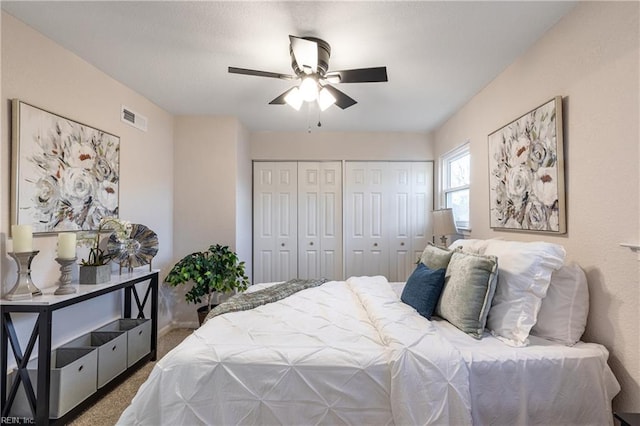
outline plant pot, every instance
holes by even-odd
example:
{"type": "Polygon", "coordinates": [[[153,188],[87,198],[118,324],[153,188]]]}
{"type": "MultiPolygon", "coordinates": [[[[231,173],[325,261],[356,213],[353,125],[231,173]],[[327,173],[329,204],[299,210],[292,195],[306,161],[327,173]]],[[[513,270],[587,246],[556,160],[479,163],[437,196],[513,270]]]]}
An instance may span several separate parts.
{"type": "Polygon", "coordinates": [[[202,325],[206,317],[212,308],[216,307],[218,305],[211,305],[210,307],[205,305],[198,308],[197,311],[199,323],[200,327],[202,325]]]}
{"type": "Polygon", "coordinates": [[[105,265],[94,266],[84,265],[80,265],[79,270],[79,284],[100,284],[109,282],[111,277],[111,267],[110,263],[105,265]]]}

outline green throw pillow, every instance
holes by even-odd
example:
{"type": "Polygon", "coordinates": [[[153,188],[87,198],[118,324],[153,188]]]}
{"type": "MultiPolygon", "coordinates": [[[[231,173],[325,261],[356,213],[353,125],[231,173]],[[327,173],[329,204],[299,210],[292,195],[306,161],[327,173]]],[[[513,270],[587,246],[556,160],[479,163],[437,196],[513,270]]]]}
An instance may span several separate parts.
{"type": "Polygon", "coordinates": [[[430,243],[425,247],[420,259],[420,262],[426,265],[430,269],[435,270],[442,269],[446,269],[453,253],[453,251],[443,248],[438,247],[430,243]]]}
{"type": "Polygon", "coordinates": [[[454,251],[446,271],[445,283],[435,314],[446,320],[464,332],[476,338],[482,338],[488,314],[496,287],[497,267],[497,258],[493,256],[486,256],[458,251],[454,251]]]}

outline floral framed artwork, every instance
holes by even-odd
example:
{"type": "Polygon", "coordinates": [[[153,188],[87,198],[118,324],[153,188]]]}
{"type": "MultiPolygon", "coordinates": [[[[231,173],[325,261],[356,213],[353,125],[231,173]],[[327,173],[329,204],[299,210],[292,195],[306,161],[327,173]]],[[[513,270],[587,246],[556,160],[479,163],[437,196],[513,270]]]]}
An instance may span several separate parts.
{"type": "Polygon", "coordinates": [[[34,234],[78,230],[97,230],[102,217],[117,217],[119,212],[119,165],[120,137],[44,110],[14,98],[12,105],[12,224],[32,224],[34,234]]]}
{"type": "Polygon", "coordinates": [[[566,233],[566,224],[562,113],[562,98],[558,96],[525,114],[503,127],[488,135],[490,200],[490,228],[504,230],[529,231],[562,234],[566,233]]]}

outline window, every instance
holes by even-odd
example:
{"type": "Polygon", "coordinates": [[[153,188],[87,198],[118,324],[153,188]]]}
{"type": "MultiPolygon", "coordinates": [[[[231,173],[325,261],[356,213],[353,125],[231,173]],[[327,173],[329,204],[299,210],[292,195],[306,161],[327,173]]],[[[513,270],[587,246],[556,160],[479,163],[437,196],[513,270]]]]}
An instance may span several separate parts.
{"type": "Polygon", "coordinates": [[[457,228],[465,230],[470,230],[469,217],[470,160],[469,142],[466,143],[441,157],[441,193],[440,202],[442,208],[452,208],[457,228]]]}

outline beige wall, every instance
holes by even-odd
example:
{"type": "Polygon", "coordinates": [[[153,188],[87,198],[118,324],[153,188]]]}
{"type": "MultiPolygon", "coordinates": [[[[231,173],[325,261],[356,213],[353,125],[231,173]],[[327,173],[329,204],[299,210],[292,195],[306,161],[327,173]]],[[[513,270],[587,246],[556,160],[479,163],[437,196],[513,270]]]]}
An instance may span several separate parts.
{"type": "Polygon", "coordinates": [[[235,196],[236,188],[235,179],[237,166],[234,161],[237,155],[237,119],[232,117],[178,116],[175,120],[175,135],[174,160],[176,169],[174,203],[174,233],[174,257],[179,258],[191,252],[203,250],[216,243],[235,246],[235,196]],[[216,223],[231,225],[219,227],[211,225],[216,223]]]}
{"type": "MultiPolygon", "coordinates": [[[[36,106],[120,136],[120,218],[147,225],[158,234],[160,249],[154,261],[154,267],[165,268],[172,259],[173,183],[173,117],[149,101],[9,15],[2,12],[1,130],[0,169],[0,277],[3,294],[15,284],[16,265],[7,255],[7,242],[10,226],[10,100],[15,97],[36,106]],[[147,133],[121,123],[119,113],[122,103],[148,117],[149,128],[147,133]]],[[[119,315],[120,306],[118,297],[103,297],[57,312],[54,318],[54,346],[82,333],[119,315]]],[[[55,261],[56,235],[34,238],[34,249],[41,250],[32,263],[32,276],[36,284],[42,288],[54,285],[59,275],[58,265],[55,261]]],[[[171,318],[165,298],[166,294],[162,291],[160,328],[167,325],[171,318]]],[[[26,321],[17,321],[18,332],[26,330],[26,321]]]]}
{"type": "Polygon", "coordinates": [[[565,245],[569,259],[578,262],[587,272],[591,299],[588,329],[583,339],[604,344],[610,351],[610,364],[624,389],[614,402],[615,407],[624,411],[640,411],[640,312],[639,258],[631,250],[619,246],[620,242],[639,242],[639,103],[639,2],[584,2],[579,5],[521,57],[435,132],[436,154],[440,155],[468,139],[471,143],[472,164],[471,215],[472,238],[498,237],[521,240],[545,240],[565,245]],[[567,235],[561,236],[499,232],[489,229],[489,207],[487,135],[556,95],[563,95],[567,214],[567,235]]]}
{"type": "Polygon", "coordinates": [[[328,132],[318,131],[313,133],[301,132],[255,132],[251,134],[251,155],[254,160],[429,160],[433,159],[433,149],[430,135],[426,133],[374,132],[328,132]]]}
{"type": "Polygon", "coordinates": [[[251,283],[252,279],[252,174],[251,150],[250,141],[250,133],[238,122],[237,159],[236,188],[236,251],[238,255],[245,263],[245,271],[251,283]]]}
{"type": "MultiPolygon", "coordinates": [[[[251,202],[251,172],[247,132],[235,117],[189,116],[177,116],[175,120],[174,164],[176,168],[174,202],[174,256],[176,261],[191,252],[205,250],[212,244],[227,245],[238,253],[241,260],[248,262],[247,272],[250,272],[251,240],[250,210],[246,204],[251,202]]],[[[196,306],[186,303],[182,296],[184,289],[176,289],[174,298],[173,317],[175,323],[185,325],[196,324],[196,306]]]]}

